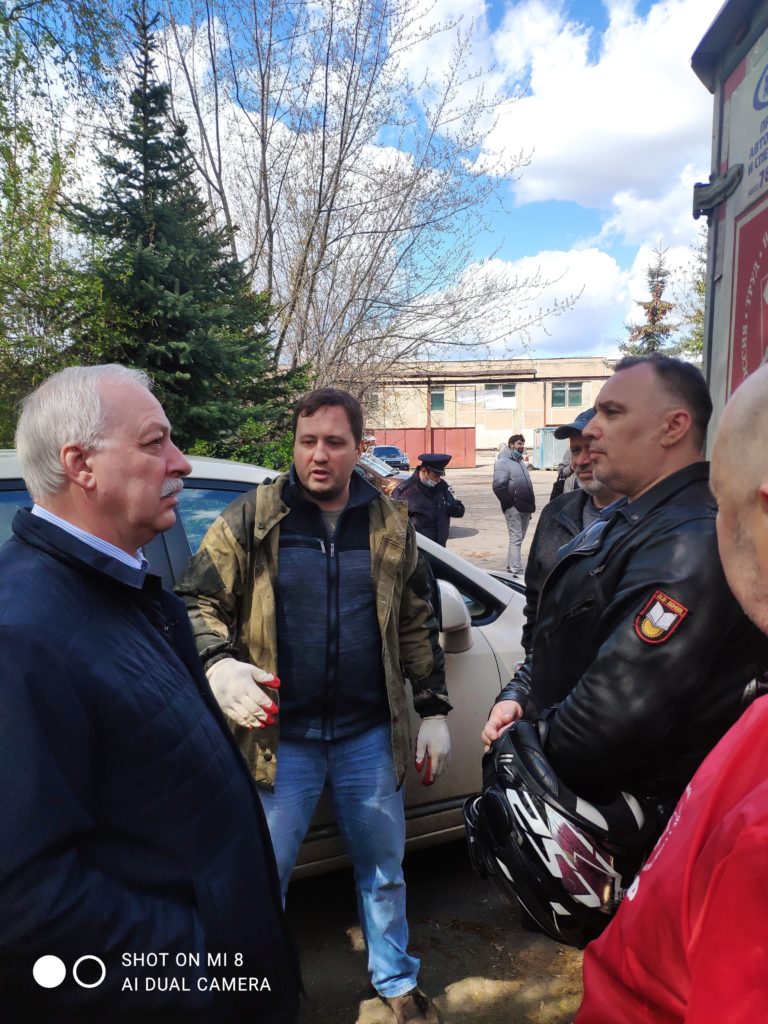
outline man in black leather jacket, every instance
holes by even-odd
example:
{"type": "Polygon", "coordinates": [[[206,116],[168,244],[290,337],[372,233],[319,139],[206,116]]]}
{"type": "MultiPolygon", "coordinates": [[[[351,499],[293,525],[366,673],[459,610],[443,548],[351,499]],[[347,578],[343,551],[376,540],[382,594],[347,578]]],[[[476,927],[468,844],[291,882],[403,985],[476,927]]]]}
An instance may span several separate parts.
{"type": "Polygon", "coordinates": [[[598,397],[595,416],[585,428],[597,478],[629,500],[609,506],[601,518],[569,544],[543,587],[532,654],[500,695],[482,734],[486,746],[530,704],[549,721],[545,749],[556,771],[578,794],[595,799],[621,788],[670,810],[701,760],[742,711],[751,680],[766,666],[766,641],[744,615],[727,586],[718,555],[715,530],[716,507],[708,486],[708,465],[701,456],[712,406],[702,375],[690,365],[661,356],[622,359],[598,397]]]}

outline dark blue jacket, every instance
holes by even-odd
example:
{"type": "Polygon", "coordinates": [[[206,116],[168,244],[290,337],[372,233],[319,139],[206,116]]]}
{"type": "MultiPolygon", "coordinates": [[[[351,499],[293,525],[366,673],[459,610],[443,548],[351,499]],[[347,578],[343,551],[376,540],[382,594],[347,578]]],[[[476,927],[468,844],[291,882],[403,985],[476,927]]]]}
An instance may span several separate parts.
{"type": "Polygon", "coordinates": [[[446,546],[450,528],[449,518],[462,518],[466,512],[463,503],[456,498],[445,481],[441,480],[432,488],[428,487],[421,481],[418,466],[411,477],[395,487],[390,496],[395,500],[405,500],[408,505],[409,518],[416,531],[441,545],[446,546]]]}
{"type": "MultiPolygon", "coordinates": [[[[162,590],[157,578],[100,554],[54,525],[21,510],[13,521],[14,536],[0,550],[0,819],[0,1020],[18,1022],[49,1021],[53,1024],[103,1022],[290,1022],[296,1018],[300,978],[296,953],[285,924],[272,852],[260,804],[247,770],[203,675],[182,601],[162,590]],[[32,965],[45,953],[61,957],[68,970],[62,986],[44,990],[32,980],[32,965]],[[81,956],[97,956],[105,963],[105,980],[95,988],[83,988],[73,980],[73,964],[81,956]],[[255,991],[225,994],[217,991],[217,978],[259,978],[255,991]],[[136,958],[149,953],[167,954],[165,965],[143,966],[136,958]],[[208,960],[218,955],[228,962],[217,969],[208,960]],[[176,965],[177,957],[194,963],[186,970],[176,965]],[[173,978],[180,989],[161,991],[173,978]]],[[[80,965],[80,978],[96,980],[95,961],[80,965]]]]}
{"type": "Polygon", "coordinates": [[[280,696],[281,737],[329,740],[351,737],[390,720],[386,688],[371,566],[368,507],[379,493],[356,473],[351,477],[349,502],[338,518],[333,537],[329,536],[319,507],[303,495],[293,468],[281,498],[291,511],[280,523],[277,598],[278,675],[281,681],[280,696]]]}

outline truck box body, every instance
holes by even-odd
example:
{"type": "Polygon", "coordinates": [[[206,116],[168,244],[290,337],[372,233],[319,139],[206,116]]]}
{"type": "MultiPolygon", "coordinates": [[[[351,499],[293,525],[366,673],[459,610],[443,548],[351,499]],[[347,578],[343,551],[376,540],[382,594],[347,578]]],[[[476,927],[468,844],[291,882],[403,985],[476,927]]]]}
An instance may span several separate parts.
{"type": "Polygon", "coordinates": [[[691,66],[714,97],[713,138],[710,184],[694,189],[694,213],[706,213],[709,218],[707,297],[705,316],[704,368],[713,398],[716,420],[725,402],[742,381],[768,358],[768,0],[728,0],[694,53],[691,66]]]}

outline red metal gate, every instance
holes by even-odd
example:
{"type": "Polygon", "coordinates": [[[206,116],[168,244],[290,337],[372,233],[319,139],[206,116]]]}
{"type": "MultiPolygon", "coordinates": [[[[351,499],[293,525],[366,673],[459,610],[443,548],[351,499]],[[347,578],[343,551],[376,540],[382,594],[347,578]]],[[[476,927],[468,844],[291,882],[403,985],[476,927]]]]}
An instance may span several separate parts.
{"type": "Polygon", "coordinates": [[[376,443],[396,445],[407,454],[412,466],[416,465],[420,454],[437,452],[452,455],[451,468],[473,468],[476,464],[476,440],[474,427],[433,427],[431,428],[409,428],[401,429],[389,428],[375,431],[376,443]]]}

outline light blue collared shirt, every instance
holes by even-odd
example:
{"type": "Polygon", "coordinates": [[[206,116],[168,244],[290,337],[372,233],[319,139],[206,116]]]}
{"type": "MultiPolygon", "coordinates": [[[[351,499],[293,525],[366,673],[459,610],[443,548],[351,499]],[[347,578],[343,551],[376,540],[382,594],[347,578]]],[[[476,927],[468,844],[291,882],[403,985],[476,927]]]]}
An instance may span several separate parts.
{"type": "Polygon", "coordinates": [[[36,504],[32,507],[31,513],[58,527],[106,556],[113,558],[135,569],[143,569],[147,567],[148,563],[141,552],[137,551],[135,556],[128,553],[108,542],[74,525],[46,509],[36,504]]]}

